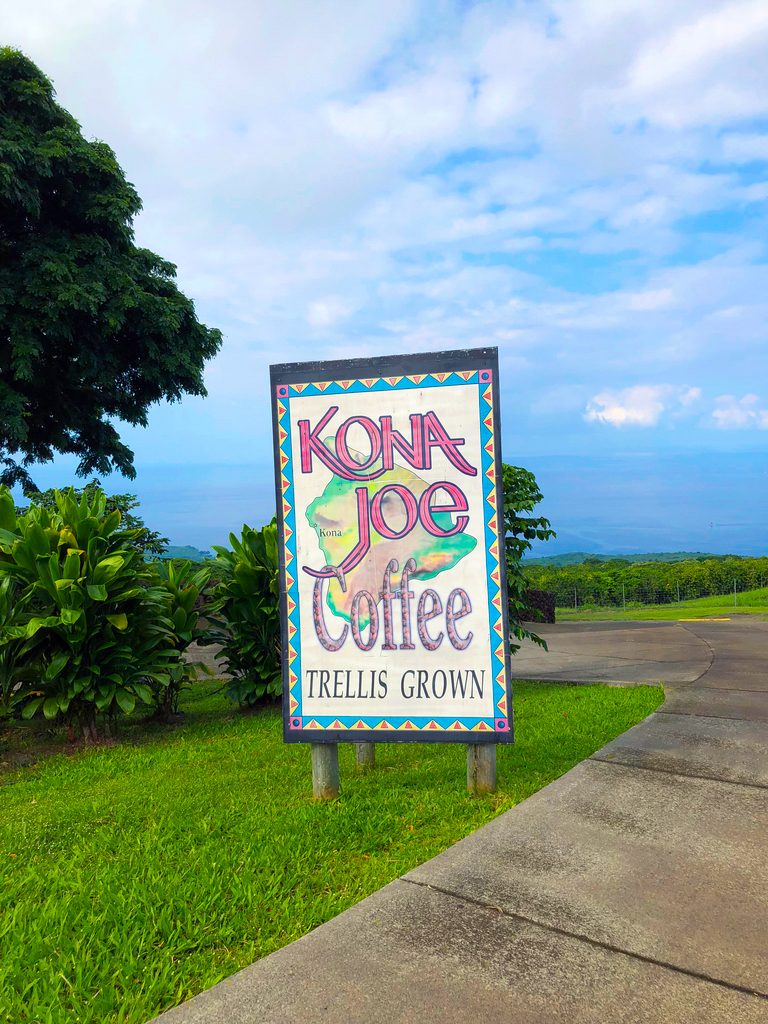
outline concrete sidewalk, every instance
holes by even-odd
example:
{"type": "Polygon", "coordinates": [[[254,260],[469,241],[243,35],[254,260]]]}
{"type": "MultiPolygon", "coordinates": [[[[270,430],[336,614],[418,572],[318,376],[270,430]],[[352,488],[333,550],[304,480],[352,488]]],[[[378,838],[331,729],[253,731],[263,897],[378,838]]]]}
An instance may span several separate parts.
{"type": "Polygon", "coordinates": [[[624,682],[667,681],[657,666],[676,666],[664,707],[549,786],[482,829],[312,933],[157,1019],[164,1024],[270,1024],[274,1022],[365,1022],[369,1024],[516,1022],[527,1024],[675,1024],[768,1022],[768,623],[738,620],[723,623],[570,625],[550,628],[561,654],[569,643],[575,655],[568,678],[602,658],[625,659],[624,682]]]}

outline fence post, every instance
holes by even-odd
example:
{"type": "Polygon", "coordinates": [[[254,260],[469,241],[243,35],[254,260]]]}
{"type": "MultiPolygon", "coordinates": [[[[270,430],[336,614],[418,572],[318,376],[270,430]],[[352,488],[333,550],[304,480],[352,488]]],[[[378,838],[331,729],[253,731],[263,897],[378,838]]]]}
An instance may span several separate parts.
{"type": "Polygon", "coordinates": [[[311,743],[313,797],[321,799],[331,799],[339,796],[340,788],[338,754],[338,743],[311,743]]]}

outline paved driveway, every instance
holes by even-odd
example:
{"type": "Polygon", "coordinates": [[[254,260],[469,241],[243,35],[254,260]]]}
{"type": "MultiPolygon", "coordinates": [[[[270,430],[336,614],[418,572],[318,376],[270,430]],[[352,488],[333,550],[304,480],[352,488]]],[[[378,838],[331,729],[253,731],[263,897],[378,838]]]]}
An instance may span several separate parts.
{"type": "Polygon", "coordinates": [[[564,624],[543,629],[551,648],[549,654],[527,647],[513,661],[518,677],[627,684],[664,682],[667,699],[662,708],[518,806],[305,937],[267,957],[162,1017],[162,1024],[444,1024],[768,1024],[768,875],[765,856],[768,831],[768,623],[743,618],[725,622],[564,624]]]}
{"type": "Polygon", "coordinates": [[[538,626],[537,631],[548,642],[548,652],[527,641],[512,659],[513,678],[585,682],[604,682],[626,685],[649,683],[664,684],[667,698],[663,711],[695,714],[705,706],[707,716],[740,718],[746,713],[751,719],[768,720],[765,692],[768,669],[768,622],[742,616],[727,620],[708,620],[673,623],[633,622],[571,623],[538,626]]]}
{"type": "Polygon", "coordinates": [[[512,660],[512,670],[514,678],[586,682],[690,684],[702,676],[712,665],[713,651],[706,639],[682,624],[665,622],[655,623],[606,622],[602,623],[570,623],[534,626],[536,632],[548,642],[548,652],[527,640],[512,660]]]}

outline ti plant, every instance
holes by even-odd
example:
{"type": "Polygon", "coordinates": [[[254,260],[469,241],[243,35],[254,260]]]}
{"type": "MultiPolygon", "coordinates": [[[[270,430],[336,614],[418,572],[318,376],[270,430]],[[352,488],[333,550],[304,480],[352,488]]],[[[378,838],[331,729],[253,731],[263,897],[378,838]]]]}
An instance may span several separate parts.
{"type": "Polygon", "coordinates": [[[151,705],[154,688],[164,688],[169,682],[168,669],[177,657],[163,591],[153,584],[153,574],[132,543],[135,531],[120,529],[121,515],[117,510],[107,513],[103,491],[76,500],[72,489],[56,494],[54,509],[31,507],[25,514],[17,516],[9,490],[0,490],[0,579],[12,581],[18,593],[14,613],[24,619],[4,628],[0,634],[0,651],[19,641],[33,644],[37,675],[31,687],[24,687],[23,718],[40,713],[49,720],[62,716],[72,728],[78,724],[86,740],[97,740],[97,712],[110,718],[119,710],[129,715],[137,705],[151,705]]]}
{"type": "Polygon", "coordinates": [[[200,600],[205,594],[211,571],[206,567],[193,572],[190,561],[176,562],[170,560],[156,565],[157,583],[166,596],[167,604],[166,613],[172,622],[177,659],[168,667],[169,684],[156,692],[156,712],[159,719],[168,723],[178,716],[178,700],[182,689],[192,681],[198,669],[208,674],[208,670],[202,663],[185,660],[184,655],[192,644],[208,642],[209,629],[200,614],[200,600]]]}
{"type": "Polygon", "coordinates": [[[222,620],[210,635],[211,641],[221,644],[221,654],[226,659],[231,677],[228,692],[242,707],[252,705],[264,697],[276,698],[282,693],[277,536],[275,521],[258,530],[244,525],[240,539],[230,533],[231,550],[215,546],[216,556],[215,572],[220,581],[214,592],[213,608],[222,620]]]}
{"type": "Polygon", "coordinates": [[[18,597],[18,587],[10,577],[0,577],[0,721],[11,718],[22,706],[29,694],[29,689],[36,677],[36,663],[35,659],[36,637],[25,635],[29,616],[25,615],[18,597]]]}

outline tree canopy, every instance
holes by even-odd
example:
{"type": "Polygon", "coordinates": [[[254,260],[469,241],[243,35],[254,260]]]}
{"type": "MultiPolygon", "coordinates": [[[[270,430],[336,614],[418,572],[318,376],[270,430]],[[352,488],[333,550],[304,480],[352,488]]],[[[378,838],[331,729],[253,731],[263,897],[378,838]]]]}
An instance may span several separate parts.
{"type": "Polygon", "coordinates": [[[52,82],[20,51],[0,48],[0,482],[31,484],[29,466],[52,459],[54,452],[77,454],[79,474],[119,472],[133,478],[133,452],[120,438],[114,420],[146,426],[148,407],[159,400],[178,401],[185,394],[204,395],[203,366],[220,349],[221,333],[198,322],[193,303],[176,286],[174,265],[134,243],[133,222],[142,204],[106,142],[85,140],[76,120],[56,102],[52,82]]]}
{"type": "MultiPolygon", "coordinates": [[[[528,637],[546,648],[543,640],[523,625],[525,618],[530,617],[529,603],[526,596],[529,584],[522,570],[521,561],[525,552],[531,548],[533,539],[545,541],[556,536],[548,518],[522,514],[532,512],[543,497],[533,473],[521,467],[502,464],[503,506],[510,626],[511,635],[520,641],[528,637]]],[[[513,643],[513,650],[520,646],[513,643]]]]}
{"type": "Polygon", "coordinates": [[[543,497],[533,473],[521,467],[503,464],[502,469],[502,478],[504,497],[504,511],[505,539],[508,559],[519,563],[525,552],[531,548],[533,539],[545,541],[557,536],[547,518],[520,514],[531,513],[543,497]]]}

